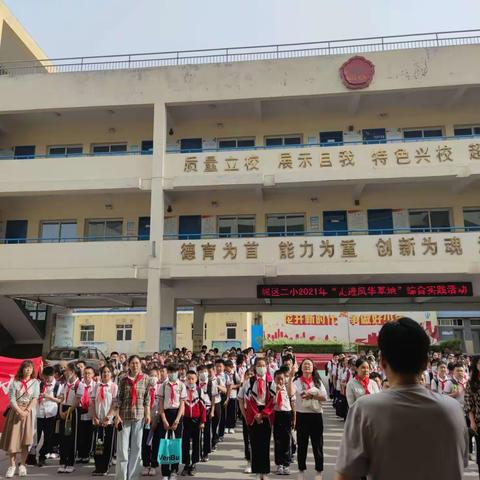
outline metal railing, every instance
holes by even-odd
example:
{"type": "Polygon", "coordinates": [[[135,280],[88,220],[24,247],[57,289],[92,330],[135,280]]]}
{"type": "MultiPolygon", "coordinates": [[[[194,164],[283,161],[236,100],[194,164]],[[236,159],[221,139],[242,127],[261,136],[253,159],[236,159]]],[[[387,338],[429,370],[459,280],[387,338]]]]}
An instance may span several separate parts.
{"type": "Polygon", "coordinates": [[[153,155],[153,150],[131,150],[133,151],[113,152],[83,153],[61,154],[35,154],[17,155],[13,152],[9,155],[0,155],[0,160],[23,160],[45,158],[62,158],[85,157],[117,156],[136,155],[153,155]]]}
{"type": "Polygon", "coordinates": [[[300,236],[317,237],[344,236],[367,235],[385,235],[419,233],[431,234],[434,233],[464,233],[480,231],[480,227],[452,227],[407,227],[374,229],[349,229],[329,230],[307,231],[273,232],[256,232],[240,234],[203,233],[201,234],[196,233],[178,234],[166,234],[163,236],[164,240],[193,240],[216,239],[235,239],[287,237],[296,237],[300,236]]]}
{"type": "Polygon", "coordinates": [[[0,238],[0,244],[22,244],[41,243],[45,244],[58,243],[67,243],[90,242],[119,241],[145,241],[149,240],[149,235],[129,235],[125,236],[94,236],[74,237],[52,238],[44,238],[40,237],[32,238],[21,237],[15,238],[0,238]]]}
{"type": "Polygon", "coordinates": [[[141,69],[146,68],[236,62],[262,60],[287,59],[303,57],[378,52],[403,49],[480,44],[480,29],[449,31],[393,36],[370,37],[314,42],[206,49],[97,56],[45,59],[30,61],[4,62],[0,67],[0,75],[40,73],[56,73],[83,72],[104,70],[141,69]]]}

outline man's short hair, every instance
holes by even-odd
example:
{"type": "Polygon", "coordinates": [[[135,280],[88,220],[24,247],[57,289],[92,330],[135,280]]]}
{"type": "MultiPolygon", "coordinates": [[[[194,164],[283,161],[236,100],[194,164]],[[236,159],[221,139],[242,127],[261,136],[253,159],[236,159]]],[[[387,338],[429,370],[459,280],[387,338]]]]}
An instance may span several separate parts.
{"type": "Polygon", "coordinates": [[[430,339],[422,327],[415,321],[407,317],[403,317],[396,321],[387,323],[381,328],[378,339],[378,345],[383,359],[388,363],[390,367],[395,373],[404,374],[419,374],[425,369],[428,358],[428,353],[430,346],[430,339]]]}

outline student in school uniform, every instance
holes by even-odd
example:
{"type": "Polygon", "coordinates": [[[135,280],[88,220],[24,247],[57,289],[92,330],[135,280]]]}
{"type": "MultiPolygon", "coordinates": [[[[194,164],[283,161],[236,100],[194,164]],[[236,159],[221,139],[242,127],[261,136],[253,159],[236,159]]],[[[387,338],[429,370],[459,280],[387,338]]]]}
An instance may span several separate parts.
{"type": "Polygon", "coordinates": [[[431,390],[438,393],[443,394],[446,386],[449,380],[447,364],[442,361],[438,363],[437,368],[436,374],[432,380],[430,388],[431,390]]]}
{"type": "MultiPolygon", "coordinates": [[[[320,376],[311,359],[305,358],[300,365],[294,377],[289,378],[288,391],[290,395],[295,395],[296,420],[297,442],[297,459],[299,472],[298,476],[298,480],[305,480],[306,462],[309,440],[311,443],[314,456],[316,473],[315,480],[321,480],[324,467],[323,442],[323,411],[321,403],[327,400],[327,392],[321,380],[320,376]]],[[[297,370],[296,365],[293,369],[297,370]]]]}
{"type": "MultiPolygon", "coordinates": [[[[144,425],[142,437],[142,459],[143,467],[142,476],[155,476],[158,465],[158,460],[154,453],[155,449],[158,456],[158,447],[153,449],[153,435],[154,427],[153,423],[155,418],[158,413],[158,402],[157,393],[159,372],[155,367],[149,370],[148,374],[151,380],[151,383],[148,390],[150,411],[152,420],[152,425],[144,425]]],[[[156,438],[158,441],[158,436],[156,438]]]]}
{"type": "Polygon", "coordinates": [[[84,392],[84,387],[79,377],[80,371],[74,362],[68,364],[65,370],[66,383],[63,384],[59,390],[58,395],[61,400],[60,415],[59,441],[60,445],[60,465],[56,473],[72,473],[74,470],[75,458],[77,447],[77,434],[79,415],[78,408],[84,392]]]}
{"type": "Polygon", "coordinates": [[[206,409],[206,421],[202,436],[202,441],[201,462],[209,462],[209,456],[212,450],[212,421],[215,411],[214,413],[213,403],[218,393],[216,383],[209,376],[208,370],[206,366],[200,365],[202,366],[197,367],[198,383],[199,386],[202,391],[206,409]]]}
{"type": "Polygon", "coordinates": [[[83,378],[81,381],[83,388],[83,392],[80,403],[80,418],[78,426],[78,436],[77,440],[78,458],[78,463],[89,463],[90,457],[92,453],[93,429],[93,415],[94,417],[93,403],[95,392],[95,388],[96,382],[94,381],[95,373],[94,369],[91,367],[86,367],[83,372],[83,378]]]}
{"type": "Polygon", "coordinates": [[[93,419],[93,424],[95,428],[94,443],[94,454],[95,468],[92,474],[94,476],[104,476],[108,474],[109,467],[113,456],[114,440],[114,419],[116,407],[116,400],[118,392],[118,385],[112,381],[113,373],[113,367],[106,365],[100,369],[100,378],[94,387],[93,410],[94,414],[93,419]]]}
{"type": "Polygon", "coordinates": [[[226,381],[229,388],[229,395],[227,399],[225,419],[225,432],[229,434],[235,434],[235,429],[237,417],[237,398],[238,390],[241,385],[241,380],[239,374],[235,370],[234,363],[230,360],[225,361],[225,372],[227,380],[226,381]]]}
{"type": "MultiPolygon", "coordinates": [[[[163,439],[170,429],[176,438],[181,438],[183,430],[183,417],[185,406],[185,401],[187,397],[185,384],[180,381],[178,377],[178,367],[172,363],[167,366],[168,379],[164,382],[159,394],[159,413],[160,419],[156,433],[163,439]]],[[[163,480],[175,479],[177,475],[179,466],[177,463],[173,465],[161,465],[161,468],[163,480]]]]}
{"type": "Polygon", "coordinates": [[[257,357],[255,363],[255,375],[250,378],[248,382],[248,386],[246,390],[242,390],[240,400],[240,408],[248,426],[248,430],[251,447],[251,465],[252,473],[256,473],[256,480],[264,480],[270,472],[270,450],[271,428],[271,417],[274,406],[274,399],[275,393],[272,389],[272,384],[267,382],[267,365],[265,360],[261,357],[257,357]]]}
{"type": "Polygon", "coordinates": [[[243,473],[249,474],[252,473],[251,462],[251,451],[249,435],[248,430],[248,425],[245,418],[244,412],[245,396],[248,389],[250,385],[249,380],[254,375],[252,366],[246,370],[244,377],[244,381],[238,392],[238,403],[239,409],[241,413],[242,419],[242,432],[244,447],[244,457],[247,463],[243,473]]]}
{"type": "Polygon", "coordinates": [[[34,442],[33,421],[34,423],[34,412],[40,392],[39,383],[34,377],[34,366],[33,362],[29,360],[25,360],[21,364],[15,376],[9,386],[8,395],[9,401],[9,405],[2,434],[0,438],[0,449],[5,451],[9,457],[9,465],[5,477],[10,479],[15,475],[17,454],[20,456],[20,463],[18,469],[18,475],[21,477],[27,477],[27,473],[26,462],[29,449],[34,442]]]}
{"type": "Polygon", "coordinates": [[[37,416],[37,445],[39,445],[43,434],[43,442],[42,447],[39,452],[38,466],[44,466],[47,460],[54,452],[54,437],[59,405],[61,401],[58,397],[58,392],[60,387],[60,383],[56,381],[53,367],[48,366],[43,369],[42,374],[42,380],[40,386],[40,395],[38,399],[37,416]]]}
{"type": "Polygon", "coordinates": [[[227,380],[224,369],[224,359],[217,359],[215,362],[215,374],[217,389],[219,393],[215,402],[215,414],[213,424],[213,431],[214,433],[212,443],[213,450],[215,450],[218,443],[223,441],[225,429],[226,411],[226,404],[229,393],[229,387],[227,384],[227,380]]]}
{"type": "Polygon", "coordinates": [[[207,416],[204,397],[202,390],[197,384],[197,373],[193,370],[189,370],[187,374],[185,386],[186,386],[186,395],[183,422],[182,447],[182,454],[184,466],[181,476],[194,476],[196,465],[200,459],[200,439],[204,429],[207,416]]]}
{"type": "Polygon", "coordinates": [[[291,449],[292,443],[292,431],[295,427],[294,391],[295,387],[292,386],[293,392],[292,396],[288,394],[286,379],[288,378],[286,369],[282,367],[274,373],[275,390],[274,407],[274,421],[273,430],[275,463],[277,467],[276,475],[290,475],[290,466],[292,458],[292,453],[291,449]]]}
{"type": "Polygon", "coordinates": [[[355,364],[356,375],[349,380],[346,387],[346,396],[349,408],[362,396],[378,393],[380,391],[376,381],[370,378],[370,364],[366,359],[362,358],[357,360],[355,364]]]}

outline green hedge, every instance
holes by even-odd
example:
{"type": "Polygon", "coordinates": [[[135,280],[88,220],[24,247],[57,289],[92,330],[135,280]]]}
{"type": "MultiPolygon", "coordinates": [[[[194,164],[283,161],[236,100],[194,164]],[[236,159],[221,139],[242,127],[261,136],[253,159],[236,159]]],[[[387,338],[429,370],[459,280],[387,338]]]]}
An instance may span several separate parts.
{"type": "Polygon", "coordinates": [[[451,351],[453,353],[461,353],[462,351],[462,344],[461,340],[455,339],[457,340],[449,340],[443,341],[437,344],[431,345],[431,350],[435,352],[439,352],[441,353],[445,351],[447,349],[451,351]]]}
{"type": "Polygon", "coordinates": [[[328,354],[341,353],[345,351],[345,347],[343,344],[335,343],[325,343],[305,342],[301,342],[292,340],[288,342],[271,342],[265,341],[263,345],[263,350],[271,349],[277,352],[281,352],[285,346],[292,346],[294,350],[294,353],[299,353],[328,354]]]}

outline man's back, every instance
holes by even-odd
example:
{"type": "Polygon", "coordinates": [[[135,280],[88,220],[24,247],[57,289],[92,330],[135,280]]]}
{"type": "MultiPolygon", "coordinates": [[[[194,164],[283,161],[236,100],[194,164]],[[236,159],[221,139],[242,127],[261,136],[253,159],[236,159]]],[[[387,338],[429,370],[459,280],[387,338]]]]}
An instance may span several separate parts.
{"type": "Polygon", "coordinates": [[[356,402],[349,413],[345,428],[345,432],[337,461],[337,471],[345,475],[357,478],[368,474],[370,480],[427,480],[461,480],[464,466],[468,463],[468,433],[463,413],[459,403],[449,397],[432,392],[420,384],[391,388],[378,394],[363,397],[356,402]]]}

